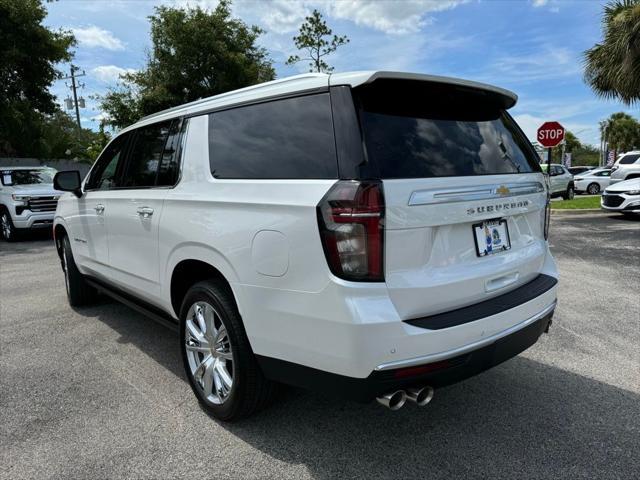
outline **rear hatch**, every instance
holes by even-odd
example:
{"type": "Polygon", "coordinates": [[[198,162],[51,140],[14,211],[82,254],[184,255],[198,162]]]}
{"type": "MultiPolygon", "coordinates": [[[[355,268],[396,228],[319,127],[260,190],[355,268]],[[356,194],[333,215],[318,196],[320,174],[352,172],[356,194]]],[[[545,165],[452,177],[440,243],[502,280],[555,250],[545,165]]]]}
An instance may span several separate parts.
{"type": "Polygon", "coordinates": [[[369,164],[383,182],[386,209],[385,228],[385,280],[392,300],[403,320],[464,307],[510,291],[534,279],[542,269],[547,249],[544,234],[545,208],[547,201],[546,183],[531,145],[504,108],[514,103],[503,95],[476,88],[405,80],[379,80],[354,90],[369,164]]]}

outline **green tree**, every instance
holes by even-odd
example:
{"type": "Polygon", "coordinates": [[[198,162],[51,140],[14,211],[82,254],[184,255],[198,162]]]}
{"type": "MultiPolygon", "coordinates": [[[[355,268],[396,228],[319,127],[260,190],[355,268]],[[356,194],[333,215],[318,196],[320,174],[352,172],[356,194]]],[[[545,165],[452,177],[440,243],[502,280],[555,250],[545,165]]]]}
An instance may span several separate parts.
{"type": "Polygon", "coordinates": [[[619,112],[611,115],[607,121],[605,133],[605,137],[610,149],[614,149],[619,153],[635,149],[640,147],[640,123],[633,117],[623,112],[619,112]]]}
{"type": "Polygon", "coordinates": [[[587,144],[581,144],[581,146],[577,148],[572,151],[572,165],[594,166],[598,166],[600,161],[600,154],[599,150],[595,147],[591,145],[587,144]]]}
{"type": "Polygon", "coordinates": [[[83,162],[92,163],[110,138],[102,126],[98,132],[86,128],[78,129],[75,120],[62,110],[58,109],[52,114],[44,117],[40,126],[41,135],[33,139],[37,144],[38,158],[47,159],[71,159],[83,162]]]}
{"type": "Polygon", "coordinates": [[[294,44],[298,50],[305,50],[308,56],[302,57],[295,55],[290,56],[286,62],[287,66],[303,61],[310,61],[309,66],[311,72],[330,72],[335,69],[325,62],[323,58],[337,50],[337,48],[350,42],[346,35],[342,36],[334,35],[332,30],[327,25],[319,11],[314,9],[311,15],[306,17],[304,23],[300,26],[299,35],[293,37],[294,44]]]}
{"type": "Polygon", "coordinates": [[[93,132],[94,134],[85,149],[85,154],[86,158],[92,162],[94,161],[106,146],[111,139],[110,133],[105,130],[105,124],[104,120],[100,122],[98,132],[93,132]]]}
{"type": "Polygon", "coordinates": [[[257,45],[256,40],[263,31],[255,26],[250,26],[231,16],[230,1],[222,0],[211,13],[200,8],[186,8],[156,7],[154,15],[150,16],[152,45],[146,67],[142,70],[124,75],[120,86],[107,93],[101,101],[102,110],[108,115],[108,123],[118,128],[131,124],[142,116],[191,101],[274,79],[275,72],[265,49],[257,45]]]}
{"type": "Polygon", "coordinates": [[[570,131],[567,130],[565,133],[565,152],[572,152],[577,149],[581,148],[582,145],[578,138],[570,131]]]}
{"type": "Polygon", "coordinates": [[[608,3],[604,8],[603,21],[603,41],[585,52],[585,80],[597,94],[605,98],[616,98],[629,105],[634,103],[640,99],[640,0],[616,0],[608,3]]]}
{"type": "Polygon", "coordinates": [[[67,31],[52,31],[41,24],[47,13],[40,0],[0,0],[0,155],[25,156],[42,156],[47,149],[43,137],[47,115],[56,115],[58,110],[54,97],[48,90],[53,81],[61,75],[55,68],[56,63],[70,60],[72,55],[70,49],[75,43],[74,37],[67,31]]]}

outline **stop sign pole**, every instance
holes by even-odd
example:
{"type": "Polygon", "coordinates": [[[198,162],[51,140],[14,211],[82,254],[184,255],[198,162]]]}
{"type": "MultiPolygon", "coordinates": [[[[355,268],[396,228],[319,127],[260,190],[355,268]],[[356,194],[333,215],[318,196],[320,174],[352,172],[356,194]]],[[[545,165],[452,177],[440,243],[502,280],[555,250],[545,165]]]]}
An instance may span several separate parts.
{"type": "Polygon", "coordinates": [[[560,144],[564,140],[565,134],[565,129],[559,122],[553,121],[542,123],[542,125],[537,129],[537,140],[540,144],[548,149],[548,156],[547,161],[548,167],[547,172],[550,176],[550,168],[552,148],[560,144]]]}

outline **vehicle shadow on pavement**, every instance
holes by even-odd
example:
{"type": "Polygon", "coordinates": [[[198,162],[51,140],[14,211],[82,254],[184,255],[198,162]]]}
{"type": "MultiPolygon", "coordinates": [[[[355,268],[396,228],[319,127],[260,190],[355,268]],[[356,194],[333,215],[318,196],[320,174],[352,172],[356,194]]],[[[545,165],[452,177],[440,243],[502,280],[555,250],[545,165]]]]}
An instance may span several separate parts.
{"type": "Polygon", "coordinates": [[[614,214],[616,215],[610,215],[607,217],[614,220],[618,220],[632,222],[640,222],[640,214],[626,215],[618,214],[614,214]]]}
{"type": "Polygon", "coordinates": [[[0,240],[0,257],[26,253],[33,254],[41,253],[43,246],[54,248],[53,236],[50,231],[41,231],[22,233],[18,239],[8,244],[2,240],[0,240]]]}
{"type": "MultiPolygon", "coordinates": [[[[628,391],[520,356],[478,376],[456,385],[437,390],[433,402],[423,409],[409,404],[399,411],[392,412],[374,403],[362,405],[292,388],[284,388],[274,406],[235,425],[216,422],[201,412],[200,427],[211,421],[209,432],[215,440],[214,429],[221,427],[249,445],[282,462],[303,467],[315,478],[526,478],[639,478],[640,470],[636,452],[640,438],[640,397],[628,391]]],[[[77,311],[82,315],[95,317],[118,332],[121,343],[131,343],[162,366],[184,381],[184,389],[189,389],[182,367],[176,334],[119,304],[105,302],[99,306],[77,311]]]]}
{"type": "Polygon", "coordinates": [[[493,478],[603,478],[612,477],[639,478],[640,465],[632,458],[640,440],[640,397],[630,392],[522,357],[518,357],[492,370],[455,386],[437,390],[433,402],[423,409],[410,404],[395,413],[376,404],[360,405],[327,399],[311,393],[296,391],[262,414],[239,424],[222,426],[256,448],[284,462],[305,465],[315,478],[493,478]]]}
{"type": "Polygon", "coordinates": [[[189,388],[182,364],[177,333],[147,317],[116,301],[104,295],[100,295],[96,304],[89,307],[71,307],[77,314],[87,318],[91,317],[100,321],[115,331],[119,334],[118,344],[132,344],[157,363],[178,377],[185,381],[185,388],[189,388]]]}

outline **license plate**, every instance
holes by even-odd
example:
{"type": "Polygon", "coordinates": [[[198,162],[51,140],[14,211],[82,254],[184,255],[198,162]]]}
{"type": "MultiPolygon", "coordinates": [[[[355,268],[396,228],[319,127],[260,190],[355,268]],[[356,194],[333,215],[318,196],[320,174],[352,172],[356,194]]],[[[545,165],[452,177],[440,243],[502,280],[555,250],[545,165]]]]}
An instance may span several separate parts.
{"type": "Polygon", "coordinates": [[[503,251],[509,250],[511,248],[507,222],[505,219],[499,219],[497,220],[489,220],[473,225],[473,229],[475,238],[476,252],[479,257],[490,255],[503,251]]]}

